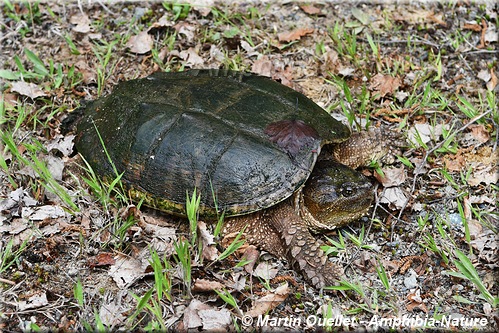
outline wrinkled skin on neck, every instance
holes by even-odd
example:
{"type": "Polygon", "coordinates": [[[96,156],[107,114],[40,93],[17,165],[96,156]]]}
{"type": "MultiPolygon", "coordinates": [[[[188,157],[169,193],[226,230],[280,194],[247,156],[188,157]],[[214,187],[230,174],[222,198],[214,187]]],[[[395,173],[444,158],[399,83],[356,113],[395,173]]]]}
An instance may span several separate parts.
{"type": "Polygon", "coordinates": [[[366,213],[374,198],[374,194],[373,187],[369,180],[361,173],[351,168],[341,164],[333,160],[319,160],[316,165],[302,192],[298,194],[295,200],[295,206],[300,213],[301,217],[305,220],[310,229],[315,231],[335,229],[358,219],[366,213]]]}

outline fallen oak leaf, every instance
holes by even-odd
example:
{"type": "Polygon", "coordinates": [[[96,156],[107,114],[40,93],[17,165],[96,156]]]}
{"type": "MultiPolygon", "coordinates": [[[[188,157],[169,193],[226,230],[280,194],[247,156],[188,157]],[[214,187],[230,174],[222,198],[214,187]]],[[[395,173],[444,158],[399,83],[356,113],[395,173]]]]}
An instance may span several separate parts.
{"type": "Polygon", "coordinates": [[[379,73],[371,78],[371,82],[369,88],[373,92],[380,94],[374,98],[377,99],[387,96],[385,95],[391,95],[401,86],[401,81],[399,77],[393,77],[389,75],[384,75],[379,73]]]}
{"type": "Polygon", "coordinates": [[[36,97],[46,96],[47,94],[40,89],[37,85],[33,83],[29,83],[22,81],[16,81],[18,82],[13,82],[11,87],[11,91],[17,92],[18,94],[29,97],[33,99],[38,98],[36,97]]]}
{"type": "Polygon", "coordinates": [[[138,34],[134,36],[131,37],[126,45],[126,47],[130,48],[130,51],[134,53],[140,54],[144,54],[148,52],[152,49],[153,44],[153,40],[151,36],[149,35],[147,31],[143,31],[138,34]]]}
{"type": "Polygon", "coordinates": [[[385,175],[381,175],[377,173],[375,173],[375,177],[384,187],[388,187],[397,186],[403,183],[406,179],[405,169],[403,167],[399,168],[393,167],[386,167],[388,168],[383,168],[383,174],[385,175]]]}
{"type": "Polygon", "coordinates": [[[179,54],[180,58],[182,58],[185,62],[185,66],[192,67],[204,64],[204,59],[198,55],[195,49],[191,47],[187,50],[181,51],[179,54]]]}
{"type": "Polygon", "coordinates": [[[225,287],[222,283],[205,279],[197,279],[194,284],[192,288],[193,293],[194,292],[209,292],[215,290],[222,291],[225,287]]]}
{"type": "Polygon", "coordinates": [[[313,15],[319,15],[323,14],[321,9],[316,7],[312,4],[307,4],[309,5],[301,5],[300,7],[306,14],[313,15]]]}
{"type": "Polygon", "coordinates": [[[267,55],[265,55],[260,58],[256,60],[253,62],[251,71],[254,73],[264,76],[270,77],[272,76],[273,68],[273,64],[272,62],[267,55]]]}
{"type": "Polygon", "coordinates": [[[198,314],[201,319],[204,330],[209,331],[223,331],[227,330],[230,324],[232,323],[231,314],[229,310],[225,308],[219,310],[212,308],[211,309],[199,310],[198,314]]]}
{"type": "Polygon", "coordinates": [[[262,315],[275,308],[280,304],[288,297],[290,290],[287,282],[277,288],[272,292],[270,292],[263,297],[254,301],[254,303],[252,307],[249,311],[245,313],[246,316],[257,317],[260,315],[262,315]]]}
{"type": "Polygon", "coordinates": [[[492,91],[494,90],[497,85],[498,81],[498,79],[494,72],[492,68],[490,68],[490,74],[491,78],[489,82],[486,83],[487,90],[492,91]]]}
{"type": "Polygon", "coordinates": [[[16,304],[18,309],[21,311],[25,311],[26,310],[39,308],[48,304],[49,304],[47,297],[47,295],[45,291],[38,291],[29,297],[27,301],[20,301],[16,304]]]}
{"type": "Polygon", "coordinates": [[[443,14],[439,13],[441,14],[437,14],[439,15],[432,13],[432,14],[428,16],[428,20],[429,19],[434,22],[443,27],[447,27],[447,23],[441,18],[443,18],[443,14]]]}
{"type": "Polygon", "coordinates": [[[274,278],[277,274],[278,273],[278,269],[273,267],[273,266],[266,262],[263,262],[258,264],[258,265],[254,270],[252,274],[255,276],[265,280],[270,280],[274,278]]]}
{"type": "Polygon", "coordinates": [[[113,254],[109,252],[104,252],[92,257],[91,257],[87,260],[87,264],[91,269],[97,267],[115,265],[116,261],[113,254]]]}
{"type": "Polygon", "coordinates": [[[314,28],[299,28],[292,31],[278,34],[278,40],[281,42],[290,42],[298,40],[302,37],[308,34],[310,34],[314,32],[314,28]]]}
{"type": "Polygon", "coordinates": [[[485,143],[489,141],[490,139],[490,135],[489,133],[483,124],[475,124],[469,126],[471,136],[476,140],[481,143],[485,143]]]}
{"type": "Polygon", "coordinates": [[[242,256],[242,260],[247,261],[249,262],[244,266],[245,271],[250,274],[252,274],[254,266],[260,254],[260,253],[255,246],[251,245],[249,245],[245,250],[242,256]]]}
{"type": "Polygon", "coordinates": [[[406,309],[410,312],[413,312],[416,308],[428,314],[428,310],[422,299],[420,295],[420,291],[418,289],[416,292],[410,293],[407,297],[408,301],[410,302],[406,305],[406,309]]]}
{"type": "Polygon", "coordinates": [[[218,332],[219,331],[225,331],[232,322],[230,312],[226,309],[217,310],[215,308],[196,299],[193,299],[189,305],[185,310],[184,314],[183,323],[184,327],[190,330],[201,327],[205,330],[218,332]]]}
{"type": "Polygon", "coordinates": [[[86,33],[90,32],[91,28],[90,26],[91,22],[89,18],[86,14],[80,13],[75,15],[73,15],[70,19],[70,23],[74,25],[76,25],[71,29],[74,31],[80,33],[86,33]]]}
{"type": "Polygon", "coordinates": [[[218,256],[218,251],[215,245],[214,238],[214,237],[207,229],[207,224],[201,221],[198,221],[198,229],[200,237],[202,241],[202,254],[203,258],[211,261],[215,260],[218,256]]]}

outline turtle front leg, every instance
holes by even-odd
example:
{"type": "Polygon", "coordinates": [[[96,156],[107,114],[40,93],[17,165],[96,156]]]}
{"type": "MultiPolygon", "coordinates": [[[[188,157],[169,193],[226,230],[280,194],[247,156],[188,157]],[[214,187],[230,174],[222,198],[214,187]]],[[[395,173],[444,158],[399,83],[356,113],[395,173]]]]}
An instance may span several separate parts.
{"type": "Polygon", "coordinates": [[[311,284],[318,288],[336,285],[340,279],[344,276],[344,271],[342,267],[329,261],[328,257],[321,248],[325,243],[313,237],[301,217],[296,214],[294,209],[291,205],[284,203],[273,209],[272,215],[269,219],[276,230],[278,230],[280,235],[285,257],[292,265],[296,269],[300,271],[311,284]]]}
{"type": "Polygon", "coordinates": [[[286,258],[296,270],[301,272],[309,283],[318,288],[335,285],[344,273],[342,267],[329,261],[327,256],[321,248],[324,243],[314,238],[301,218],[296,213],[293,207],[288,200],[263,212],[258,212],[247,216],[237,217],[228,220],[224,229],[224,234],[240,231],[246,224],[245,237],[249,243],[276,256],[286,258]]]}
{"type": "Polygon", "coordinates": [[[385,164],[392,164],[395,160],[395,156],[401,153],[401,148],[407,144],[400,133],[380,128],[375,128],[371,130],[353,133],[351,137],[344,142],[332,145],[326,148],[328,150],[332,149],[332,155],[336,161],[355,169],[360,166],[368,166],[373,161],[380,161],[385,164]]]}

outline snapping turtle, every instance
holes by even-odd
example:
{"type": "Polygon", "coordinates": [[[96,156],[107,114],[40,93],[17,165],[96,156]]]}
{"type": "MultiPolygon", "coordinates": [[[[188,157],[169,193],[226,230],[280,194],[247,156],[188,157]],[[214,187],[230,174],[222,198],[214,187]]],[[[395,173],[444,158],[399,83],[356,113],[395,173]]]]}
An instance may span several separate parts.
{"type": "Polygon", "coordinates": [[[178,73],[157,73],[145,78],[120,83],[110,95],[86,104],[82,109],[84,115],[78,122],[75,142],[77,150],[100,175],[115,176],[113,167],[106,155],[101,140],[118,173],[125,172],[122,178],[134,198],[145,197],[145,204],[170,213],[184,215],[185,211],[186,192],[197,188],[201,193],[200,215],[209,217],[216,215],[215,207],[225,212],[226,220],[225,233],[238,231],[246,225],[246,237],[249,242],[274,254],[287,258],[314,286],[321,287],[332,284],[343,274],[342,268],[330,262],[320,247],[322,243],[316,240],[309,231],[330,230],[359,218],[366,213],[373,199],[372,185],[364,176],[351,168],[386,154],[388,149],[379,138],[380,132],[351,136],[350,130],[301,93],[265,77],[246,73],[218,70],[192,70],[178,73]]]}

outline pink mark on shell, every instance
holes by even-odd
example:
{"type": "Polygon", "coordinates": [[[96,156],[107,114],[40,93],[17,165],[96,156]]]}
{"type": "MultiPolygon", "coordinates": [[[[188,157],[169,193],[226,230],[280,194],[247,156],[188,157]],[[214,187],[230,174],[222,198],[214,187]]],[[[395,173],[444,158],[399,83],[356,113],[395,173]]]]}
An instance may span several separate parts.
{"type": "Polygon", "coordinates": [[[266,127],[264,132],[269,136],[270,140],[275,143],[281,148],[286,151],[291,155],[294,156],[304,147],[312,145],[315,140],[319,140],[320,137],[316,130],[301,120],[284,120],[276,122],[270,124],[266,127]]]}

